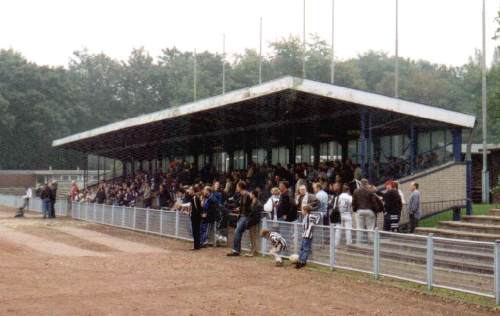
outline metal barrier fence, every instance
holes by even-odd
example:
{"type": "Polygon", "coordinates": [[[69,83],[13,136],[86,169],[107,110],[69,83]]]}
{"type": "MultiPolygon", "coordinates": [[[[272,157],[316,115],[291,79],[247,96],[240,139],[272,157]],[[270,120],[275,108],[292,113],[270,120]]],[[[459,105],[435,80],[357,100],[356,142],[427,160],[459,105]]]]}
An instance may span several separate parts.
{"type": "MultiPolygon", "coordinates": [[[[427,236],[395,233],[375,230],[346,229],[333,226],[319,226],[314,226],[312,252],[309,261],[333,269],[337,268],[369,273],[376,277],[385,276],[426,285],[430,291],[434,287],[450,289],[473,294],[496,298],[497,304],[500,304],[500,242],[481,242],[435,237],[431,234],[427,236]]],[[[76,219],[186,240],[192,240],[190,216],[181,212],[73,202],[71,215],[76,219]]],[[[288,249],[281,254],[285,257],[300,251],[302,230],[302,224],[262,219],[261,226],[280,233],[287,241],[288,249]]],[[[269,242],[262,238],[257,246],[261,253],[268,254],[271,247],[269,242]]],[[[246,232],[242,242],[243,249],[248,249],[250,244],[248,232],[246,232]]],[[[213,229],[210,235],[212,240],[216,240],[216,233],[213,229]]]]}
{"type": "MultiPolygon", "coordinates": [[[[0,204],[8,207],[17,208],[21,207],[24,203],[22,196],[0,194],[0,204]]],[[[64,199],[57,199],[55,205],[56,216],[68,216],[68,202],[64,199]]],[[[27,210],[35,212],[42,212],[42,200],[37,197],[30,199],[29,204],[27,210]]]]}

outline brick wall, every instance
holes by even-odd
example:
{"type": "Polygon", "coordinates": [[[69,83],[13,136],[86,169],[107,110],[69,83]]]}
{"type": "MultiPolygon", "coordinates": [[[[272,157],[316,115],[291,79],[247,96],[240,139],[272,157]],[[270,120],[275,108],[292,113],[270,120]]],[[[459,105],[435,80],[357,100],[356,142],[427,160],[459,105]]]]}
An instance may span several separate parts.
{"type": "Polygon", "coordinates": [[[409,188],[411,182],[415,181],[419,183],[421,194],[422,192],[422,202],[442,201],[453,200],[466,199],[466,165],[459,163],[457,164],[450,164],[432,169],[410,177],[401,179],[401,189],[403,192],[407,203],[411,192],[409,188]]]}
{"type": "Polygon", "coordinates": [[[31,186],[32,188],[35,184],[35,175],[29,174],[0,174],[0,187],[26,187],[31,186]]]}

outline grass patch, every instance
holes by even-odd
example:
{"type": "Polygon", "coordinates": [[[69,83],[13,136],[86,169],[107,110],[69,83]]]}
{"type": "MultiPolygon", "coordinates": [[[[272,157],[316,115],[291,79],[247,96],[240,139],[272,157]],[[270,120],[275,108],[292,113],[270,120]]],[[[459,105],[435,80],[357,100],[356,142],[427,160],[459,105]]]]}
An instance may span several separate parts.
{"type": "MultiPolygon", "coordinates": [[[[449,211],[432,216],[419,221],[419,227],[436,227],[440,221],[453,221],[453,211],[449,211]]],[[[473,215],[487,215],[490,209],[497,206],[493,204],[473,204],[473,215]]],[[[461,212],[462,216],[466,215],[466,210],[463,208],[461,212]]]]}

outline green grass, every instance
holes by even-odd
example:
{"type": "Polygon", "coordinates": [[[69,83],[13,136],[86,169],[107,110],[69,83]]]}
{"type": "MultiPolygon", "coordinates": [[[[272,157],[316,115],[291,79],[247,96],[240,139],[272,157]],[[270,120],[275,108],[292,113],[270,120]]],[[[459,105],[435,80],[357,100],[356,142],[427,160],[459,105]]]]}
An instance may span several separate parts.
{"type": "MultiPolygon", "coordinates": [[[[453,221],[453,214],[452,210],[447,212],[441,213],[424,219],[419,222],[419,227],[436,227],[440,221],[453,221]]],[[[497,207],[497,205],[491,204],[473,204],[473,215],[488,215],[489,209],[497,207]]],[[[463,217],[466,212],[464,208],[461,213],[463,217]]]]}

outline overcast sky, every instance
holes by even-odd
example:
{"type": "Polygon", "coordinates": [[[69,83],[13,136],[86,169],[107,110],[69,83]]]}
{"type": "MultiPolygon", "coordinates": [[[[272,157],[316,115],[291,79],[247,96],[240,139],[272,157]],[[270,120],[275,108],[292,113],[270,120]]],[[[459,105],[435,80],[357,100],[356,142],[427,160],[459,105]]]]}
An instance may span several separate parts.
{"type": "MultiPolygon", "coordinates": [[[[73,51],[86,47],[92,52],[103,52],[117,59],[126,59],[132,48],[145,47],[153,56],[157,56],[162,48],[174,46],[184,50],[198,50],[221,51],[222,33],[226,33],[226,48],[228,54],[241,52],[246,48],[257,48],[259,17],[264,19],[264,43],[292,34],[302,35],[302,0],[81,0],[0,0],[0,48],[15,48],[30,60],[41,64],[66,65],[73,51]]],[[[457,65],[463,64],[481,45],[481,0],[400,0],[400,56],[425,59],[433,62],[457,65]]],[[[335,0],[336,56],[342,59],[352,57],[371,49],[394,53],[394,24],[395,0],[335,0]]],[[[331,0],[307,0],[306,19],[307,33],[317,33],[329,42],[331,37],[331,0]]],[[[496,27],[494,19],[500,7],[500,0],[487,0],[487,21],[488,55],[490,59],[494,47],[499,44],[492,40],[496,27]]]]}

